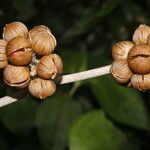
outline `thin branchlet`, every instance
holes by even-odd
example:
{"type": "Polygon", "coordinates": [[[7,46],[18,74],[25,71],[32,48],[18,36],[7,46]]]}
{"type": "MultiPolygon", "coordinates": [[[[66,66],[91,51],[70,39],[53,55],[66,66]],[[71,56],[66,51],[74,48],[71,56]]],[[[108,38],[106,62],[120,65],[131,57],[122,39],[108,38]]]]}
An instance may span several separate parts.
{"type": "MultiPolygon", "coordinates": [[[[71,74],[67,75],[63,75],[63,76],[57,78],[56,81],[58,84],[63,85],[61,84],[66,84],[78,81],[92,78],[108,74],[110,73],[110,65],[102,67],[101,67],[85,71],[71,74]]],[[[6,96],[1,98],[0,99],[0,107],[2,107],[12,103],[18,101],[18,99],[10,97],[11,96],[6,96]]]]}

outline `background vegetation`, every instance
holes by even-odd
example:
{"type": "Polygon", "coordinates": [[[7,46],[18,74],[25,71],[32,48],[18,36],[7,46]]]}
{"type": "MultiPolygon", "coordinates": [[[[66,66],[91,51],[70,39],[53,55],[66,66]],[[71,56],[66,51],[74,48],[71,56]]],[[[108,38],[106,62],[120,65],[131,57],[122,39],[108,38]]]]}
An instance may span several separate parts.
{"type": "MultiPolygon", "coordinates": [[[[7,87],[1,82],[0,87],[0,96],[10,95],[18,97],[20,101],[0,109],[0,149],[3,150],[80,150],[146,150],[150,149],[150,119],[150,97],[149,93],[141,93],[135,90],[119,86],[109,75],[106,76],[66,85],[59,86],[56,94],[49,98],[44,102],[40,102],[28,94],[26,90],[22,91],[11,89],[7,87]]],[[[56,50],[63,58],[64,62],[64,74],[76,72],[109,64],[112,62],[111,53],[111,47],[116,41],[127,40],[131,40],[134,30],[142,23],[149,24],[150,20],[150,0],[86,0],[22,0],[3,0],[0,5],[0,29],[2,34],[3,26],[7,23],[18,20],[24,22],[30,28],[39,24],[44,24],[50,27],[57,39],[58,43],[56,50]]]]}

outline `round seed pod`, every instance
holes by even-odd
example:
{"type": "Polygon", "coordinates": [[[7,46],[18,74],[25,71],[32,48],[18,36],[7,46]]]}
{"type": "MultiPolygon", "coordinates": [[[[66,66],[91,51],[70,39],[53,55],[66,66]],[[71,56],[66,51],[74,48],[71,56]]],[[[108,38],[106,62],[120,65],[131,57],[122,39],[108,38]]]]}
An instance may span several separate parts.
{"type": "Polygon", "coordinates": [[[56,47],[56,43],[57,45],[55,37],[53,35],[46,32],[41,32],[37,33],[35,36],[34,35],[30,41],[33,51],[37,54],[42,55],[47,55],[53,52],[55,47],[56,47]]]}
{"type": "Polygon", "coordinates": [[[23,36],[27,37],[28,31],[27,27],[22,23],[20,22],[11,22],[13,23],[6,24],[4,28],[3,29],[3,39],[7,41],[9,41],[14,38],[18,36],[23,36]]]}
{"type": "Polygon", "coordinates": [[[139,90],[145,91],[150,90],[150,74],[141,75],[135,74],[131,77],[131,82],[133,87],[139,90]]]}
{"type": "Polygon", "coordinates": [[[114,79],[120,84],[125,85],[129,83],[131,78],[132,74],[131,70],[129,68],[126,60],[117,60],[113,62],[110,69],[110,72],[114,79]]]}
{"type": "Polygon", "coordinates": [[[123,41],[116,43],[112,48],[112,56],[114,60],[125,59],[127,58],[129,52],[134,45],[134,43],[130,41],[123,41]]]}
{"type": "Polygon", "coordinates": [[[56,86],[54,82],[55,81],[50,80],[46,80],[39,78],[38,78],[31,80],[31,81],[28,87],[29,91],[31,94],[32,95],[37,98],[42,99],[42,100],[52,95],[56,90],[56,86]]]}
{"type": "Polygon", "coordinates": [[[150,33],[147,39],[147,42],[150,47],[150,33]]]}
{"type": "Polygon", "coordinates": [[[7,61],[6,50],[6,45],[8,43],[4,40],[0,39],[0,69],[2,69],[6,67],[8,63],[7,61]]]}
{"type": "Polygon", "coordinates": [[[16,37],[9,41],[6,46],[6,54],[8,58],[8,60],[11,64],[19,66],[17,65],[26,65],[30,63],[32,59],[32,50],[29,42],[25,37],[19,36],[17,37],[16,37]]]}
{"type": "Polygon", "coordinates": [[[19,66],[7,65],[4,70],[3,75],[4,82],[8,85],[13,87],[22,88],[26,87],[29,83],[30,79],[30,75],[29,70],[25,67],[19,66]]]}
{"type": "Polygon", "coordinates": [[[28,39],[31,41],[34,35],[35,36],[37,33],[42,32],[46,32],[50,34],[51,34],[51,31],[47,26],[43,25],[39,25],[37,26],[36,26],[30,30],[29,31],[28,35],[28,39]]]}
{"type": "Polygon", "coordinates": [[[133,35],[133,40],[135,44],[147,44],[147,40],[148,36],[150,33],[150,27],[146,25],[142,24],[144,25],[140,25],[135,31],[133,35]]]}
{"type": "Polygon", "coordinates": [[[150,46],[142,44],[138,45],[137,45],[133,47],[130,51],[128,55],[128,61],[129,67],[134,73],[139,74],[145,74],[150,73],[150,64],[149,66],[150,62],[150,46]]]}
{"type": "Polygon", "coordinates": [[[56,54],[51,54],[49,55],[43,56],[40,60],[37,66],[37,75],[42,78],[45,79],[53,79],[58,76],[63,72],[63,63],[60,57],[56,54]]]}

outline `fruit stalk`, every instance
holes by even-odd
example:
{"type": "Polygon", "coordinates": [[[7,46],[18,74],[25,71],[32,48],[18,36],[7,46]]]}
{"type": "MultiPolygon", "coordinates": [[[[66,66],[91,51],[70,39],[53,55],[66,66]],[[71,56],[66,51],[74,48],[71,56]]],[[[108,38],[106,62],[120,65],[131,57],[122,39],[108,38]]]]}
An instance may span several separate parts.
{"type": "MultiPolygon", "coordinates": [[[[105,66],[89,70],[81,72],[71,74],[65,75],[62,76],[56,79],[56,81],[58,84],[62,84],[61,85],[70,83],[78,81],[92,78],[108,74],[110,73],[110,66],[112,65],[108,65],[106,66],[105,66]]],[[[2,107],[12,103],[18,101],[18,99],[10,97],[11,96],[6,96],[1,98],[0,99],[0,107],[2,107]]]]}

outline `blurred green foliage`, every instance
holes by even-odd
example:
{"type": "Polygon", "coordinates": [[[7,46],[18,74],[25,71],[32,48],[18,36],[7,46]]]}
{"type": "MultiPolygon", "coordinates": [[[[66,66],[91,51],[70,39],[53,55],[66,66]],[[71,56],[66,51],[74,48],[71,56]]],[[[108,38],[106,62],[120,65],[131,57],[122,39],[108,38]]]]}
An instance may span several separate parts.
{"type": "MultiPolygon", "coordinates": [[[[25,91],[13,90],[7,87],[1,82],[0,87],[0,96],[9,95],[18,97],[19,101],[8,106],[0,108],[0,150],[24,150],[28,149],[35,150],[146,150],[150,149],[150,100],[149,93],[141,93],[133,89],[129,89],[119,86],[109,75],[106,76],[61,86],[59,86],[56,94],[48,98],[47,101],[41,102],[31,96],[25,91]]],[[[112,62],[111,53],[111,45],[117,41],[126,40],[131,40],[134,30],[140,24],[149,24],[150,12],[149,14],[150,4],[150,0],[128,0],[124,1],[118,0],[65,0],[61,1],[57,0],[6,0],[1,2],[0,9],[0,27],[2,35],[3,26],[7,23],[18,20],[23,22],[30,28],[39,24],[43,24],[49,26],[57,39],[58,43],[56,50],[64,60],[64,74],[76,72],[109,64],[112,62]]]]}

